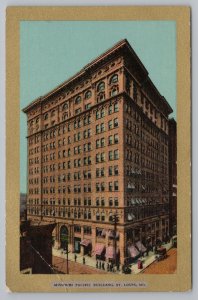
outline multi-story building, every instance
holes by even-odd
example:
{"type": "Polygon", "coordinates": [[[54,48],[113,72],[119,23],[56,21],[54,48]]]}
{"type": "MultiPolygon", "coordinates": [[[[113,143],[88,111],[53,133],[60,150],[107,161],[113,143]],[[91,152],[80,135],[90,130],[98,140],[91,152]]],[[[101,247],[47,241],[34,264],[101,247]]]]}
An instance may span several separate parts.
{"type": "Polygon", "coordinates": [[[27,195],[24,193],[20,193],[20,217],[22,218],[26,218],[26,209],[27,195]]]}
{"type": "Polygon", "coordinates": [[[165,98],[161,95],[149,77],[148,72],[126,39],[122,40],[87,65],[75,75],[53,90],[32,102],[23,110],[27,115],[28,133],[27,137],[28,149],[28,192],[27,209],[28,219],[39,220],[58,223],[55,230],[55,247],[64,247],[67,237],[70,250],[106,259],[114,259],[117,252],[116,258],[122,263],[129,256],[135,256],[147,246],[165,238],[169,233],[169,185],[168,162],[168,117],[172,110],[165,98]]]}

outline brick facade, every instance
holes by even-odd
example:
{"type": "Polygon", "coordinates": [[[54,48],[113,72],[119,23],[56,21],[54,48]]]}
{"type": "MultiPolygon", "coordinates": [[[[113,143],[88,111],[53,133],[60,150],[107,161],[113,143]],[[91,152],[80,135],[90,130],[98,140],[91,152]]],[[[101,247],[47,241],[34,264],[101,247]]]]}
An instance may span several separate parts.
{"type": "Polygon", "coordinates": [[[116,247],[121,264],[128,255],[128,246],[140,240],[145,244],[155,244],[157,239],[164,239],[169,233],[169,195],[168,152],[168,115],[173,111],[164,97],[162,97],[150,79],[147,71],[127,41],[122,40],[106,52],[87,65],[74,76],[46,95],[35,100],[23,110],[27,115],[28,137],[28,192],[27,209],[28,219],[38,220],[57,223],[54,234],[55,238],[55,247],[61,247],[61,228],[66,227],[70,251],[79,251],[83,254],[95,255],[95,250],[100,244],[104,244],[104,259],[106,249],[110,246],[116,247]],[[118,218],[116,225],[116,237],[113,231],[115,227],[113,220],[115,214],[118,218]],[[88,246],[79,244],[88,243],[88,246]]]}

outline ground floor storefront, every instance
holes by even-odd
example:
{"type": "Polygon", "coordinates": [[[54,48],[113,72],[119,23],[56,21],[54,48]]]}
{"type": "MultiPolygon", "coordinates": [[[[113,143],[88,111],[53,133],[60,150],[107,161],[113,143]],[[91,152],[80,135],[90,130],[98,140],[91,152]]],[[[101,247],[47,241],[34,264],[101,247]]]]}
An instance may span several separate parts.
{"type": "Polygon", "coordinates": [[[166,243],[170,240],[169,233],[169,220],[168,216],[161,216],[163,217],[152,218],[131,224],[117,224],[97,223],[73,221],[67,220],[69,221],[58,220],[57,225],[53,233],[53,238],[54,240],[53,245],[55,249],[61,249],[84,256],[91,257],[96,261],[98,260],[116,264],[120,264],[122,265],[126,262],[132,262],[139,257],[148,255],[148,251],[153,251],[155,247],[164,242],[166,243]]]}

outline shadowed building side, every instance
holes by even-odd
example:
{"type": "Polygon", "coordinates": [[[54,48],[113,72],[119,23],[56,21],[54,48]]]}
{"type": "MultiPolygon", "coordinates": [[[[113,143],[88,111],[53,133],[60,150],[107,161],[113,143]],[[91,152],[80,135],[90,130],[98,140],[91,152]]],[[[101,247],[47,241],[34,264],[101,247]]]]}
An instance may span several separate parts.
{"type": "Polygon", "coordinates": [[[175,120],[170,118],[169,123],[169,181],[170,201],[170,233],[172,236],[177,234],[177,124],[175,120]]]}

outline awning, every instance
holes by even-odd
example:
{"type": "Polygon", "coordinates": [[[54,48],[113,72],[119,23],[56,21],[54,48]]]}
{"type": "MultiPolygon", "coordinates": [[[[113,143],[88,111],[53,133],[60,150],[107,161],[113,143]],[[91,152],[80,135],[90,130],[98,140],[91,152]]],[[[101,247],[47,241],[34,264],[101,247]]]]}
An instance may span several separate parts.
{"type": "Polygon", "coordinates": [[[128,251],[130,256],[133,258],[137,257],[140,253],[136,248],[134,245],[132,245],[128,247],[128,251]]]}
{"type": "Polygon", "coordinates": [[[128,213],[127,217],[127,221],[128,219],[130,221],[135,219],[135,215],[131,213],[128,213]]]}
{"type": "Polygon", "coordinates": [[[95,246],[95,254],[97,255],[101,255],[101,254],[103,251],[105,247],[105,245],[100,243],[97,243],[95,246]]]}
{"type": "MultiPolygon", "coordinates": [[[[114,259],[115,257],[115,248],[112,246],[108,246],[106,250],[106,252],[105,256],[107,259],[111,258],[109,259],[114,259]]],[[[119,249],[117,249],[116,251],[117,255],[119,253],[119,249]]]]}
{"type": "MultiPolygon", "coordinates": [[[[114,230],[109,230],[108,233],[108,237],[113,238],[115,237],[115,233],[114,230]]],[[[116,238],[120,237],[119,236],[119,232],[116,232],[116,238]]]]}
{"type": "Polygon", "coordinates": [[[146,248],[145,247],[141,242],[142,241],[138,241],[136,244],[137,247],[140,252],[146,252],[146,248]]]}
{"type": "Polygon", "coordinates": [[[127,187],[130,189],[135,189],[135,185],[132,183],[128,183],[127,187]]]}
{"type": "Polygon", "coordinates": [[[101,235],[102,236],[106,236],[106,231],[107,230],[103,229],[101,235]]]}
{"type": "Polygon", "coordinates": [[[131,200],[132,205],[133,205],[137,202],[136,201],[133,197],[131,200]]]}
{"type": "Polygon", "coordinates": [[[86,239],[82,240],[80,243],[81,245],[86,247],[90,245],[91,243],[91,241],[86,239]]]}

